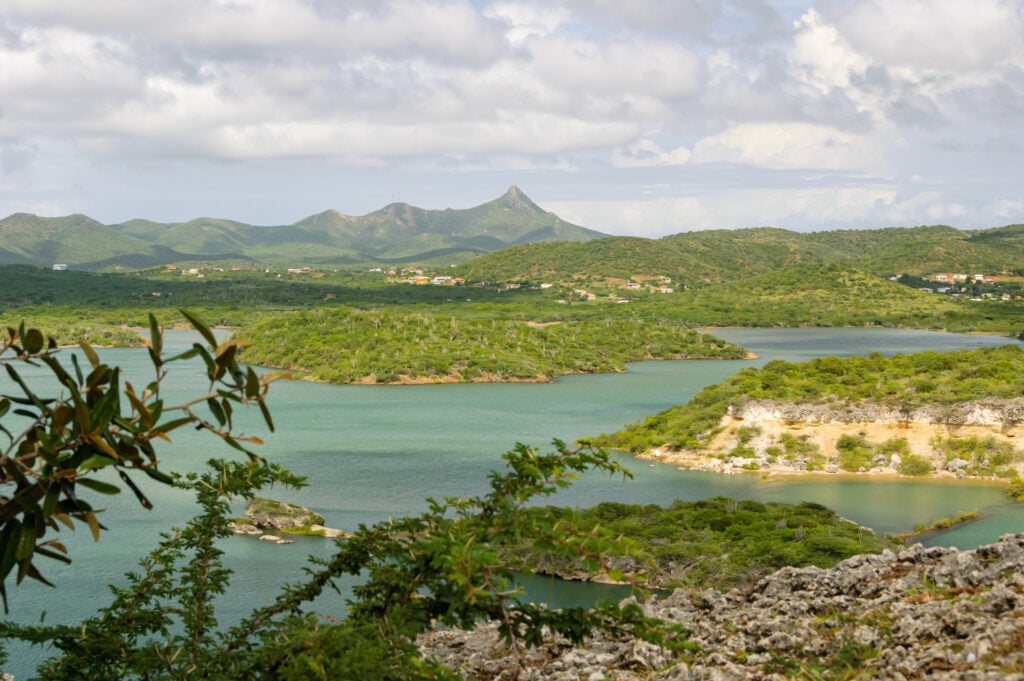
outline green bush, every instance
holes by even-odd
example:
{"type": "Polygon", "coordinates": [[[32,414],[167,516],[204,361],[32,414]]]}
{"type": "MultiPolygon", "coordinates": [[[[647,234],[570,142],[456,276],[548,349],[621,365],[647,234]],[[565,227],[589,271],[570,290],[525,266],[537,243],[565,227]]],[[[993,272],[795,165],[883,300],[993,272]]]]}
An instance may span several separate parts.
{"type": "Polygon", "coordinates": [[[873,465],[874,449],[862,434],[852,435],[847,434],[840,437],[836,444],[839,456],[839,467],[843,470],[853,472],[870,469],[873,465]]]}
{"type": "Polygon", "coordinates": [[[912,454],[902,456],[902,460],[898,467],[898,471],[901,475],[914,476],[921,476],[930,474],[934,469],[932,463],[926,459],[920,456],[912,454]]]}

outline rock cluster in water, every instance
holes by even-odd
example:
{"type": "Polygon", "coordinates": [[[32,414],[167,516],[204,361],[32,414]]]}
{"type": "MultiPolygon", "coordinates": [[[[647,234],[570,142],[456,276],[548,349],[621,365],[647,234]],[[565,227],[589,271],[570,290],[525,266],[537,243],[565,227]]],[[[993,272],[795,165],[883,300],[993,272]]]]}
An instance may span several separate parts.
{"type": "Polygon", "coordinates": [[[290,544],[294,541],[281,538],[271,533],[276,531],[280,532],[334,538],[349,536],[345,531],[323,526],[323,516],[299,505],[263,498],[254,498],[247,506],[246,517],[229,523],[229,528],[236,534],[259,536],[260,540],[283,544],[290,544]]]}
{"type": "Polygon", "coordinates": [[[700,648],[686,659],[674,658],[665,650],[638,640],[614,640],[598,636],[579,649],[556,639],[516,657],[503,648],[493,624],[470,631],[438,631],[420,641],[424,652],[461,671],[466,678],[568,681],[632,680],[711,680],[809,678],[960,679],[969,680],[1024,679],[1024,534],[1003,536],[997,543],[971,551],[916,545],[898,553],[855,556],[831,568],[785,568],[759,581],[751,590],[729,592],[676,590],[670,597],[645,603],[646,614],[680,624],[692,631],[690,640],[700,648]]]}

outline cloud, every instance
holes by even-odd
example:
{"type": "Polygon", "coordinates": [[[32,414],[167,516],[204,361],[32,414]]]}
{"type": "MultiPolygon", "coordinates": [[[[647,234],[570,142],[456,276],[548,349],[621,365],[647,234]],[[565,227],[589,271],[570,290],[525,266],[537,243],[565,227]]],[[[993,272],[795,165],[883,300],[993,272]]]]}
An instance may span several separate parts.
{"type": "Polygon", "coordinates": [[[691,152],[683,146],[667,151],[654,142],[648,139],[641,139],[623,148],[616,149],[612,157],[613,165],[624,168],[637,167],[678,165],[684,164],[691,158],[691,152]]]}
{"type": "Polygon", "coordinates": [[[885,64],[894,69],[908,69],[917,73],[937,73],[960,74],[973,71],[990,72],[1001,63],[1019,62],[1022,52],[1021,38],[1024,28],[1021,3],[1004,0],[974,0],[968,4],[958,0],[901,0],[897,2],[870,0],[851,4],[848,10],[837,15],[836,23],[852,46],[874,61],[885,64]]]}
{"type": "MultiPolygon", "coordinates": [[[[677,178],[711,174],[720,180],[689,197],[650,195],[652,224],[751,224],[736,202],[761,201],[763,217],[808,226],[794,212],[803,209],[824,223],[1014,220],[1024,102],[1024,7],[1016,0],[864,0],[859,2],[778,0],[550,0],[154,0],[126,3],[121,0],[5,0],[0,27],[0,168],[4,176],[4,205],[30,204],[55,186],[46,177],[68,178],[60,196],[74,196],[72,176],[59,167],[69,159],[85,178],[113,168],[159,168],[170,163],[211,173],[209,183],[230,172],[241,187],[247,174],[306,163],[324,178],[350,168],[417,174],[436,196],[436,173],[452,173],[456,193],[469,173],[547,173],[545,186],[590,187],[593,199],[608,200],[608,185],[623,194],[622,218],[644,214],[637,184],[676,186],[677,178]],[[818,195],[852,202],[831,217],[818,195]],[[930,178],[912,191],[905,186],[915,174],[930,178]]],[[[282,171],[275,185],[286,203],[291,175],[282,171]]]]}
{"type": "Polygon", "coordinates": [[[722,162],[746,164],[767,168],[859,169],[876,164],[879,158],[870,141],[860,136],[843,132],[832,128],[805,123],[750,123],[733,126],[718,134],[700,140],[694,147],[691,163],[709,163],[722,162]]]}
{"type": "MultiPolygon", "coordinates": [[[[620,235],[659,236],[690,231],[768,226],[800,231],[817,231],[844,228],[871,228],[945,223],[954,224],[964,220],[991,219],[990,215],[983,216],[936,191],[908,191],[896,186],[864,184],[860,186],[837,186],[779,187],[767,189],[745,187],[707,192],[688,196],[664,196],[649,200],[634,199],[579,202],[549,202],[544,205],[565,219],[597,230],[620,235]]],[[[1024,202],[1005,201],[995,207],[1003,210],[1004,220],[1023,214],[1024,202]]]]}

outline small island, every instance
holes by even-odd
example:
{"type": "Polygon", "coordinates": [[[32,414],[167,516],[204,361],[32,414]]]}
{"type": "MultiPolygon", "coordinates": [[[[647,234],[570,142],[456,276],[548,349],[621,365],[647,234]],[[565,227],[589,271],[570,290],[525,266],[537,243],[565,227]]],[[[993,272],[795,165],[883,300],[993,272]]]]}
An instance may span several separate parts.
{"type": "Polygon", "coordinates": [[[325,527],[323,516],[299,505],[255,496],[248,504],[244,517],[233,520],[228,527],[236,534],[257,536],[260,540],[281,544],[293,543],[292,540],[279,537],[275,533],[290,535],[323,537],[328,538],[345,538],[350,534],[340,529],[325,527]]]}

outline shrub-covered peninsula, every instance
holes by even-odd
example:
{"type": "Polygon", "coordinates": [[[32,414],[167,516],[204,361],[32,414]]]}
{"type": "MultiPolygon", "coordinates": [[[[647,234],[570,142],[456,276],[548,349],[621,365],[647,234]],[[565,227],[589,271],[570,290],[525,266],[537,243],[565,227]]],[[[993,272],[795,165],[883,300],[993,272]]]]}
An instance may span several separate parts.
{"type": "Polygon", "coordinates": [[[293,371],[303,378],[334,383],[396,384],[407,383],[546,381],[560,375],[579,373],[622,372],[629,361],[652,359],[739,359],[748,354],[742,348],[681,325],[625,318],[570,320],[539,322],[510,319],[455,317],[429,313],[333,308],[285,313],[244,328],[235,336],[252,342],[243,355],[248,363],[293,371]]]}
{"type": "Polygon", "coordinates": [[[941,353],[927,352],[891,357],[875,353],[865,357],[827,357],[803,363],[773,361],[758,369],[746,369],[716,385],[705,388],[688,403],[651,416],[616,433],[599,437],[602,444],[679,466],[729,472],[752,470],[787,472],[884,472],[896,474],[1019,479],[1024,472],[1024,453],[1020,444],[1024,431],[1024,350],[1014,344],[1001,347],[941,353]]]}

